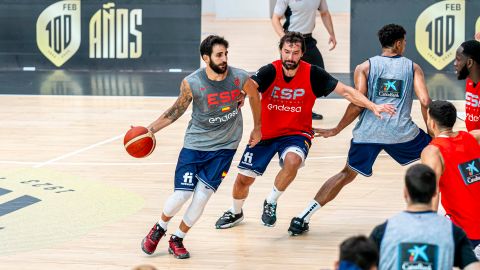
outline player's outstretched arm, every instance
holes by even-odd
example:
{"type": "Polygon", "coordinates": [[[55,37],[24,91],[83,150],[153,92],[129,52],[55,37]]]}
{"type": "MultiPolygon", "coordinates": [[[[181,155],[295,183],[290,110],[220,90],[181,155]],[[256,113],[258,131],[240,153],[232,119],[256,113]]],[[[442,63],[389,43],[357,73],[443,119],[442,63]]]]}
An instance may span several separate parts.
{"type": "MultiPolygon", "coordinates": [[[[423,70],[421,68],[418,64],[414,63],[414,90],[417,97],[421,105],[421,109],[422,115],[428,132],[427,117],[428,105],[429,105],[431,101],[425,81],[423,70]]],[[[431,133],[430,130],[429,133],[431,133]]]]}
{"type": "MultiPolygon", "coordinates": [[[[322,137],[326,138],[334,136],[341,132],[342,130],[353,122],[363,110],[363,107],[358,106],[350,102],[342,118],[335,128],[327,129],[313,128],[316,137],[322,137]]],[[[367,85],[369,85],[367,81],[369,68],[369,62],[367,61],[356,67],[354,74],[354,81],[356,88],[362,95],[366,96],[368,89],[367,85]]]]}
{"type": "Polygon", "coordinates": [[[430,167],[435,172],[437,183],[437,191],[436,195],[432,198],[432,205],[433,211],[437,211],[439,203],[439,182],[440,178],[443,173],[444,169],[444,164],[442,156],[440,151],[437,147],[432,145],[427,145],[423,150],[421,154],[421,163],[426,165],[430,167]]]}
{"type": "Polygon", "coordinates": [[[173,105],[169,108],[156,120],[150,124],[147,128],[153,133],[155,133],[160,130],[174,122],[184,114],[191,102],[193,98],[192,92],[188,82],[184,79],[181,84],[180,89],[180,93],[177,99],[173,105]]]}
{"type": "Polygon", "coordinates": [[[364,107],[372,111],[377,117],[382,118],[381,113],[385,112],[391,115],[395,114],[396,108],[390,104],[381,104],[379,105],[374,103],[367,99],[365,95],[355,89],[340,82],[339,81],[334,91],[356,105],[361,106],[359,107],[364,107]]]}
{"type": "Polygon", "coordinates": [[[376,104],[367,99],[365,96],[355,89],[340,82],[339,82],[334,90],[337,93],[356,105],[367,108],[373,112],[377,117],[382,118],[381,113],[385,112],[391,115],[395,114],[396,108],[390,104],[376,104]]]}

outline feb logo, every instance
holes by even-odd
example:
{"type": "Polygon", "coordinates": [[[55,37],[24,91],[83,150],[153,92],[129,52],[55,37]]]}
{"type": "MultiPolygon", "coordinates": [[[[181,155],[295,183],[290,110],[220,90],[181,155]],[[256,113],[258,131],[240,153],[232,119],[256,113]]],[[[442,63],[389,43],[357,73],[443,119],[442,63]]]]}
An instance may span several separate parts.
{"type": "Polygon", "coordinates": [[[37,46],[44,56],[52,62],[55,66],[60,67],[74,55],[79,48],[81,39],[80,10],[80,0],[63,0],[55,3],[46,8],[39,16],[36,24],[37,46]]]}
{"type": "Polygon", "coordinates": [[[454,60],[456,50],[465,39],[465,0],[445,0],[431,5],[420,14],[416,22],[415,29],[415,43],[418,51],[422,57],[438,70],[441,70],[454,60]]]}

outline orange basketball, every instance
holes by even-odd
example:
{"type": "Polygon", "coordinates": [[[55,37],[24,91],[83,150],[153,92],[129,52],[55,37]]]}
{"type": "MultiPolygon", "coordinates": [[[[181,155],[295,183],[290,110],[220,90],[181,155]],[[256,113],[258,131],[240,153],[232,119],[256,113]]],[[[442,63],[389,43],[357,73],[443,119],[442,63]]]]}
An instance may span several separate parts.
{"type": "Polygon", "coordinates": [[[156,143],[155,138],[153,134],[149,132],[147,128],[139,126],[133,127],[125,134],[124,141],[124,145],[127,152],[132,156],[138,158],[142,158],[147,156],[151,154],[155,148],[156,143]]]}

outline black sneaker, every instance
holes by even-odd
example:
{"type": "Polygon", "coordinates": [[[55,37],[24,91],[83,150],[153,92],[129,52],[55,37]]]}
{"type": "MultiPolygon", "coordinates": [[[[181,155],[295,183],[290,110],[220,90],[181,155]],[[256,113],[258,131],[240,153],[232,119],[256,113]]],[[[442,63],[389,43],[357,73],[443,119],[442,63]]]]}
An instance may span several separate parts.
{"type": "Polygon", "coordinates": [[[323,118],[324,117],[320,114],[318,114],[314,112],[312,112],[312,119],[315,120],[322,120],[323,118]]]}
{"type": "Polygon", "coordinates": [[[233,227],[242,221],[244,217],[243,213],[243,209],[240,214],[235,214],[229,210],[228,210],[218,219],[215,225],[216,229],[225,229],[233,227]]]}
{"type": "Polygon", "coordinates": [[[267,203],[266,199],[264,202],[264,204],[262,216],[261,218],[264,225],[267,226],[271,227],[275,226],[276,220],[276,212],[277,204],[275,203],[267,203]]]}
{"type": "Polygon", "coordinates": [[[304,221],[304,219],[298,217],[294,217],[291,221],[288,231],[289,235],[293,236],[300,235],[309,230],[309,223],[304,221]]]}

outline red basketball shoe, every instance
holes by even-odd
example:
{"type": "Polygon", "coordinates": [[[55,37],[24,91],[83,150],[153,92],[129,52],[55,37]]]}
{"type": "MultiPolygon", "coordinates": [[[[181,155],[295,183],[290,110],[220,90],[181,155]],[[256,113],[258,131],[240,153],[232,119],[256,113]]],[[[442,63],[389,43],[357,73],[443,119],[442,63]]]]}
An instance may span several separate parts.
{"type": "Polygon", "coordinates": [[[183,244],[183,238],[178,237],[174,235],[172,235],[169,241],[169,248],[168,250],[171,255],[172,253],[174,257],[178,259],[185,259],[190,257],[189,253],[185,248],[183,244]]]}
{"type": "Polygon", "coordinates": [[[141,247],[144,252],[149,255],[153,254],[160,240],[165,234],[166,231],[157,223],[156,223],[152,228],[146,237],[142,240],[141,247]]]}

